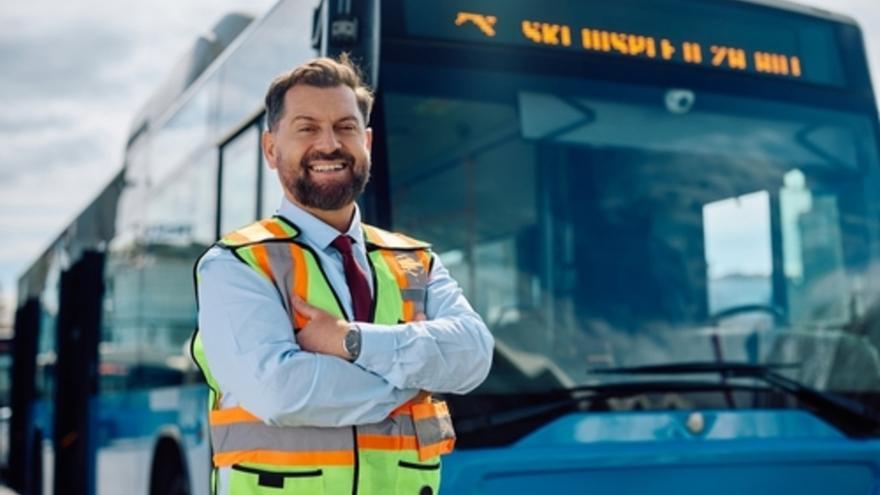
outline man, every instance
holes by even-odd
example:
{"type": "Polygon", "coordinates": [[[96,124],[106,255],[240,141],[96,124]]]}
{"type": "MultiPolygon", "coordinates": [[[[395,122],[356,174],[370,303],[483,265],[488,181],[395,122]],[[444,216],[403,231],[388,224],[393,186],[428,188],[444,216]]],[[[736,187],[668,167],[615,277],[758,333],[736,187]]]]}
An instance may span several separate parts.
{"type": "Polygon", "coordinates": [[[199,327],[192,352],[211,388],[210,421],[217,493],[433,494],[439,487],[440,456],[452,450],[454,435],[445,403],[432,400],[429,392],[466,393],[484,381],[491,364],[493,338],[440,261],[423,242],[364,225],[356,201],[369,179],[372,130],[367,127],[373,96],[345,56],[340,61],[324,58],[312,60],[273,80],[266,97],[267,127],[261,142],[269,167],[277,172],[285,193],[277,215],[226,235],[197,262],[199,327]]]}

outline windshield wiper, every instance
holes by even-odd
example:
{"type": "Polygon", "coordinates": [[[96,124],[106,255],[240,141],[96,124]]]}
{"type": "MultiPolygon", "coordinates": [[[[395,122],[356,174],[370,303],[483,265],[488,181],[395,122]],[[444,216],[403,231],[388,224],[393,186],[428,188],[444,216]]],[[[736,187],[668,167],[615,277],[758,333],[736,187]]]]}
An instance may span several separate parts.
{"type": "Polygon", "coordinates": [[[670,375],[711,373],[718,374],[723,378],[750,378],[757,379],[796,398],[818,416],[824,419],[851,437],[866,437],[880,433],[880,414],[860,403],[832,393],[815,389],[783,375],[775,370],[781,368],[798,367],[798,364],[761,364],[715,361],[711,362],[689,362],[627,367],[589,369],[591,374],[634,375],[670,375]]]}
{"type": "MultiPolygon", "coordinates": [[[[621,398],[650,393],[677,392],[693,393],[698,392],[725,392],[738,391],[761,392],[773,389],[763,386],[759,387],[740,384],[729,384],[713,381],[673,380],[666,381],[650,380],[584,385],[566,389],[555,389],[536,394],[519,394],[516,401],[510,401],[507,395],[471,395],[460,399],[456,396],[444,397],[451,405],[456,430],[463,435],[458,440],[463,445],[467,444],[468,434],[491,429],[498,437],[493,445],[504,445],[567,413],[577,411],[606,410],[607,406],[606,400],[610,398],[621,398]]],[[[479,435],[481,445],[488,445],[486,435],[479,435]]]]}

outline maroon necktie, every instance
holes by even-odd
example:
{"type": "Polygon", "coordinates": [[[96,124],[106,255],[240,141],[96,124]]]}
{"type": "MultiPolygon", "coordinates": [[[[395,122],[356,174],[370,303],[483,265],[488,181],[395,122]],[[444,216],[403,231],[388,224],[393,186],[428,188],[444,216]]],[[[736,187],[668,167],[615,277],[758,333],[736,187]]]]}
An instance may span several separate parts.
{"type": "Polygon", "coordinates": [[[354,321],[370,322],[370,310],[372,301],[369,286],[364,272],[355,260],[352,250],[352,239],[345,235],[340,235],[330,244],[339,251],[342,257],[346,281],[351,295],[354,317],[354,321]]]}

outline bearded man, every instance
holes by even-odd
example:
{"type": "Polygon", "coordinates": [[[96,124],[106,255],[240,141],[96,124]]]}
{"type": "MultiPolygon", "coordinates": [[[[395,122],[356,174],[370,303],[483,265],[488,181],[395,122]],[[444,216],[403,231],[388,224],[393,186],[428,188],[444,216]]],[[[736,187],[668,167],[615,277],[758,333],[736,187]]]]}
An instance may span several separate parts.
{"type": "Polygon", "coordinates": [[[266,124],[261,144],[269,167],[276,171],[285,192],[276,215],[228,233],[196,263],[199,327],[193,339],[193,355],[210,387],[209,419],[213,454],[213,489],[215,493],[250,494],[293,493],[431,495],[439,490],[440,457],[453,449],[454,433],[446,404],[433,398],[430,393],[468,393],[488,376],[494,342],[485,324],[463,296],[461,290],[427,243],[363,224],[356,201],[369,179],[372,131],[368,126],[373,97],[349,59],[316,58],[274,79],[266,96],[266,124]]]}

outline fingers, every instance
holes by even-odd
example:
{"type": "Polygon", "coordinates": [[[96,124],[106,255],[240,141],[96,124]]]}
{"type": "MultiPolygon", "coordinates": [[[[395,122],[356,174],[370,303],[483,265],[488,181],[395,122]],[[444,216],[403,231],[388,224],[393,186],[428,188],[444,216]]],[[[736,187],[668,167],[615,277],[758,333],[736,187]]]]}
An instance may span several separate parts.
{"type": "Polygon", "coordinates": [[[292,295],[292,301],[294,310],[309,319],[313,319],[320,315],[322,311],[306,302],[297,295],[292,295]]]}
{"type": "Polygon", "coordinates": [[[424,313],[420,312],[414,316],[413,321],[426,321],[427,319],[426,315],[424,313]]]}

